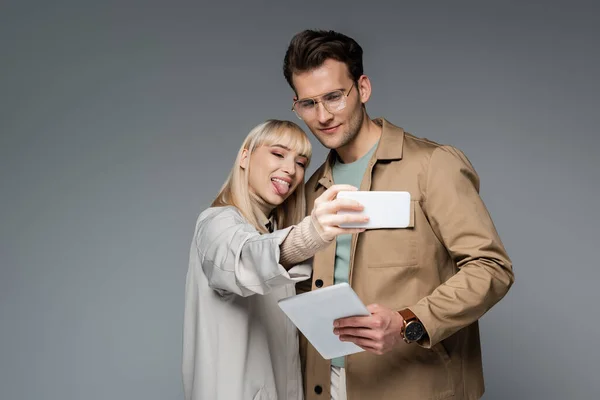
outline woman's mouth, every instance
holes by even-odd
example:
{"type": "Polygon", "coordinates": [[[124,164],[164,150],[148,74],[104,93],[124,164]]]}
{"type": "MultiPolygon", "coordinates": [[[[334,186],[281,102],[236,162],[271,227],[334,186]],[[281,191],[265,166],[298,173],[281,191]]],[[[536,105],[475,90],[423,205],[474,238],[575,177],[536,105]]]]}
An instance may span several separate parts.
{"type": "Polygon", "coordinates": [[[278,178],[272,178],[271,180],[275,189],[276,193],[280,195],[280,196],[284,196],[288,193],[290,189],[291,183],[285,180],[278,178]]]}

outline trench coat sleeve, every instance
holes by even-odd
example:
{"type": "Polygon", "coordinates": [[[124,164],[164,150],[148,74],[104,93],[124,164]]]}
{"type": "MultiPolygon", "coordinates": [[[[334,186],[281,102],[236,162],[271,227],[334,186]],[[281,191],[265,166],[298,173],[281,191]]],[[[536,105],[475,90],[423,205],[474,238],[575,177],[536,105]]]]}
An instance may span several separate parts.
{"type": "Polygon", "coordinates": [[[428,334],[426,339],[420,345],[429,348],[461,329],[476,321],[494,305],[504,297],[514,281],[512,264],[501,241],[491,218],[479,194],[479,178],[467,157],[459,150],[450,146],[443,146],[436,149],[432,154],[427,174],[426,187],[422,188],[424,195],[423,210],[437,237],[447,249],[457,268],[457,272],[443,283],[429,295],[423,298],[416,304],[408,308],[422,321],[428,334]]]}
{"type": "Polygon", "coordinates": [[[202,269],[208,280],[210,287],[222,295],[233,294],[245,297],[256,294],[263,295],[268,293],[275,287],[298,282],[310,278],[311,265],[304,263],[296,265],[287,270],[279,263],[280,251],[280,245],[289,233],[291,227],[268,234],[261,234],[249,223],[234,211],[224,210],[201,221],[198,225],[195,241],[202,269]]]}

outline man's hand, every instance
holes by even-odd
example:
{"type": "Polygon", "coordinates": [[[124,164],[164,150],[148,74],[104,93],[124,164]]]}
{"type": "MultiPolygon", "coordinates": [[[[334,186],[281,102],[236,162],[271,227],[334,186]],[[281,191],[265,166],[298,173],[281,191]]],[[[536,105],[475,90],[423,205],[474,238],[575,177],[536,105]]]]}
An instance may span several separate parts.
{"type": "Polygon", "coordinates": [[[340,340],[352,342],[367,351],[380,355],[390,351],[399,341],[402,341],[401,332],[403,321],[401,315],[397,312],[382,306],[375,304],[367,306],[368,311],[371,312],[371,316],[362,316],[342,318],[334,321],[334,333],[340,337],[340,340]]]}

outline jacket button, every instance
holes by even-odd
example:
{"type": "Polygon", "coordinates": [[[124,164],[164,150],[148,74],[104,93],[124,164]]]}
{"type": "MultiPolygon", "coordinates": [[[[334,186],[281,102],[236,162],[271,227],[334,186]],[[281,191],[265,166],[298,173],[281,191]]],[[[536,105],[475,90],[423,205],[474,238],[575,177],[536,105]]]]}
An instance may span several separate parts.
{"type": "Polygon", "coordinates": [[[314,389],[315,393],[320,395],[321,394],[323,390],[321,386],[320,385],[316,385],[314,389]]]}
{"type": "Polygon", "coordinates": [[[317,279],[315,282],[315,286],[318,288],[321,288],[323,285],[323,281],[321,279],[317,279]]]}

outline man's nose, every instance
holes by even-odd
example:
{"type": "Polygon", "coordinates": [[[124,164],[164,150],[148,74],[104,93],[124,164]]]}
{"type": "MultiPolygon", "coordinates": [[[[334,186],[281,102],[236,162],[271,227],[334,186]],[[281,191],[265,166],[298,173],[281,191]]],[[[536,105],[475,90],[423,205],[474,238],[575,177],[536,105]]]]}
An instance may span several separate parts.
{"type": "Polygon", "coordinates": [[[325,123],[333,118],[333,114],[331,113],[327,110],[322,102],[318,102],[316,106],[317,108],[317,116],[318,120],[321,124],[325,124],[325,123]]]}

